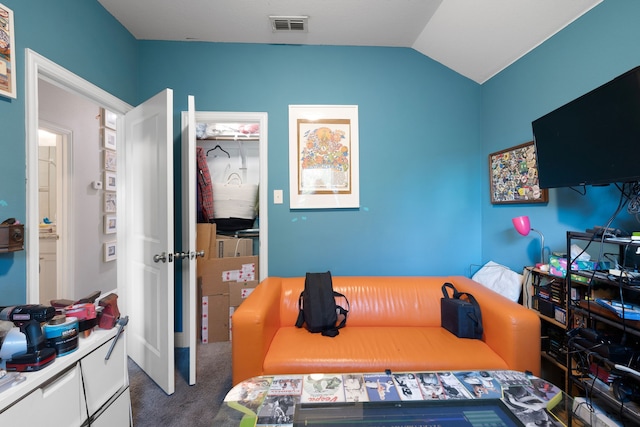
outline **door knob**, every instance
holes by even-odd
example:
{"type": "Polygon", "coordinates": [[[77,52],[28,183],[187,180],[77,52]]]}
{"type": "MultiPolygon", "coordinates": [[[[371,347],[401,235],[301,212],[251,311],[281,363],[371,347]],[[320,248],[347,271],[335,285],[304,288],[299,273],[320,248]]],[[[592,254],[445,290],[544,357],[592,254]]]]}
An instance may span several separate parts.
{"type": "Polygon", "coordinates": [[[205,254],[205,251],[203,250],[195,252],[193,251],[192,250],[189,254],[190,261],[198,257],[202,257],[203,258],[205,254]]]}
{"type": "Polygon", "coordinates": [[[165,263],[167,258],[165,252],[163,252],[163,253],[159,255],[157,254],[153,256],[153,260],[156,264],[157,263],[161,261],[164,263],[165,263]]]}

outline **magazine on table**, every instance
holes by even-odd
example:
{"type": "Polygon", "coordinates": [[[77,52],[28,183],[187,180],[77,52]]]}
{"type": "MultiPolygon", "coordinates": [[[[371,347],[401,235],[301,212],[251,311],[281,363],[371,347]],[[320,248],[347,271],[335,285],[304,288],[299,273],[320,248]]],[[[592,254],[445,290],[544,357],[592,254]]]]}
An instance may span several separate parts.
{"type": "Polygon", "coordinates": [[[301,403],[323,403],[344,402],[346,401],[344,392],[342,374],[310,374],[304,376],[303,380],[302,395],[301,403]]]}

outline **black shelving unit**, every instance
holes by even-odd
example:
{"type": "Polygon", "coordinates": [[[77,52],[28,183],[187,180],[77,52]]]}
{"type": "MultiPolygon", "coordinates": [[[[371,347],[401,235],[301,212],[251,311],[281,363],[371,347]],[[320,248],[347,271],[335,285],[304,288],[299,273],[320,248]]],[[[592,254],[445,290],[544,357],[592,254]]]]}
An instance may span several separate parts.
{"type": "Polygon", "coordinates": [[[566,315],[564,320],[561,314],[556,319],[556,309],[562,310],[565,314],[567,309],[566,302],[565,280],[533,267],[526,267],[526,273],[531,276],[530,291],[525,297],[530,301],[523,301],[524,305],[536,312],[541,320],[541,377],[561,387],[564,391],[568,391],[568,371],[567,367],[568,357],[566,342],[566,315]]]}
{"type": "Polygon", "coordinates": [[[631,273],[614,275],[610,273],[609,268],[623,270],[625,265],[634,268],[632,260],[640,250],[640,242],[627,238],[605,238],[590,233],[567,232],[567,254],[571,254],[572,245],[577,245],[590,254],[594,262],[585,269],[568,256],[565,282],[567,304],[568,344],[569,356],[567,360],[568,374],[568,391],[571,395],[597,399],[612,414],[624,419],[626,425],[640,425],[640,396],[625,396],[621,384],[640,386],[640,379],[634,374],[615,367],[626,366],[636,371],[640,370],[640,321],[623,318],[597,302],[597,299],[619,300],[625,303],[640,304],[640,279],[634,279],[631,273]],[[603,265],[602,261],[608,261],[610,265],[603,265]]]}

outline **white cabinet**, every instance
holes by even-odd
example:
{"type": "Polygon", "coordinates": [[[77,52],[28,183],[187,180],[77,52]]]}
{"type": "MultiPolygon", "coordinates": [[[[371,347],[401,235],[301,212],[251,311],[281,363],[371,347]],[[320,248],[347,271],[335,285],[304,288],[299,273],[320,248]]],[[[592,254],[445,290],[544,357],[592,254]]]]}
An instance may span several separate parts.
{"type": "Polygon", "coordinates": [[[80,426],[87,418],[84,406],[84,396],[82,392],[80,365],[76,364],[66,370],[59,373],[20,400],[16,404],[0,415],[1,425],[12,425],[4,421],[15,421],[14,426],[19,421],[27,421],[32,425],[80,426]]]}
{"type": "Polygon", "coordinates": [[[57,359],[53,364],[39,371],[26,374],[27,380],[0,394],[0,425],[17,425],[25,422],[31,425],[39,425],[67,427],[88,425],[97,426],[103,425],[113,427],[131,425],[129,387],[126,360],[125,337],[121,336],[107,361],[105,357],[113,341],[115,334],[115,328],[109,331],[97,330],[87,338],[81,338],[78,350],[57,359]]]}

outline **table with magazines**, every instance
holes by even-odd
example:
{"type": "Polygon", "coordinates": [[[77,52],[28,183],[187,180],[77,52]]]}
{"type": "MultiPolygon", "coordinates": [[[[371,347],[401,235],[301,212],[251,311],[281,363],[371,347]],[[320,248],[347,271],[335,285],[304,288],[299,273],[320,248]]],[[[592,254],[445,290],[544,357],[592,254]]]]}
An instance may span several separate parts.
{"type": "Polygon", "coordinates": [[[241,382],[229,391],[212,425],[219,426],[247,427],[298,426],[367,426],[392,427],[461,426],[484,427],[544,425],[553,426],[582,425],[571,415],[572,399],[556,386],[531,374],[508,370],[488,371],[404,372],[274,375],[254,377],[241,382]]]}

